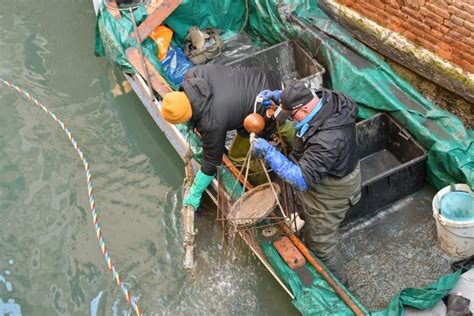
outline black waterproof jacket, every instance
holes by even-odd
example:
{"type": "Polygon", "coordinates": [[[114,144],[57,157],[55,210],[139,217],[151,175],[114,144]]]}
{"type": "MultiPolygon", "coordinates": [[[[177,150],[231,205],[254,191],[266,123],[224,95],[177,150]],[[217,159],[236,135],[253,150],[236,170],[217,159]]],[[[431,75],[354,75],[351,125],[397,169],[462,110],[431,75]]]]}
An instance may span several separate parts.
{"type": "MultiPolygon", "coordinates": [[[[243,127],[243,122],[246,116],[254,111],[255,98],[261,90],[267,89],[272,90],[281,89],[281,84],[276,75],[272,73],[266,73],[258,68],[237,68],[221,65],[203,65],[190,68],[185,76],[185,80],[180,89],[185,92],[192,105],[192,123],[201,135],[203,143],[203,160],[201,166],[201,171],[208,175],[215,175],[216,167],[220,165],[225,148],[226,132],[236,129],[238,133],[244,136],[248,136],[243,127]]],[[[273,119],[266,119],[266,126],[261,137],[269,137],[275,128],[275,123],[273,119]]],[[[266,118],[263,108],[257,107],[257,112],[261,114],[266,118]]]]}
{"type": "Polygon", "coordinates": [[[295,137],[291,158],[300,166],[305,182],[311,187],[320,183],[325,177],[330,176],[338,178],[342,178],[354,170],[358,163],[359,158],[357,153],[356,132],[356,127],[355,123],[358,112],[358,108],[354,101],[343,94],[324,89],[314,91],[322,100],[323,106],[319,113],[315,116],[309,124],[309,130],[304,134],[302,138],[295,137]]]}

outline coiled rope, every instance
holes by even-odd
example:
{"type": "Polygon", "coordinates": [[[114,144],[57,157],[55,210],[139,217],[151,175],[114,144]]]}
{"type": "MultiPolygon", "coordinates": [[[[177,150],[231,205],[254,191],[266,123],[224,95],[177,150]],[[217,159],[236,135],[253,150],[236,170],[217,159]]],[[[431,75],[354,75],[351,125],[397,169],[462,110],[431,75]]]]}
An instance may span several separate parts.
{"type": "Polygon", "coordinates": [[[40,102],[26,91],[6,80],[0,77],[0,82],[24,96],[49,115],[53,119],[54,119],[61,129],[65,132],[70,142],[74,148],[84,167],[86,174],[86,178],[88,190],[89,203],[97,237],[104,257],[109,270],[113,273],[114,280],[116,280],[117,284],[121,289],[127,300],[137,315],[141,315],[140,309],[136,303],[134,297],[133,299],[122,281],[119,274],[113,265],[110,256],[109,256],[101,230],[94,199],[92,180],[92,176],[89,165],[72,134],[62,121],[52,112],[40,102]]]}

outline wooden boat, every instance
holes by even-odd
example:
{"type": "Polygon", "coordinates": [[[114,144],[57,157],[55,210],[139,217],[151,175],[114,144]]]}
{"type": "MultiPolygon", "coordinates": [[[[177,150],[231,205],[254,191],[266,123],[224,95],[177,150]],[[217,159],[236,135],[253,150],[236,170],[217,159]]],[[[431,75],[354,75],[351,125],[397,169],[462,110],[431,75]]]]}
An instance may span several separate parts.
{"type": "MultiPolygon", "coordinates": [[[[442,255],[437,248],[434,226],[431,215],[431,199],[435,192],[428,184],[424,185],[426,152],[401,126],[389,117],[381,115],[359,123],[360,133],[364,133],[366,125],[395,126],[401,141],[409,141],[416,154],[398,161],[395,156],[395,163],[390,170],[382,170],[388,166],[384,164],[375,176],[365,178],[364,186],[366,203],[363,211],[355,208],[350,211],[344,224],[341,246],[346,252],[347,268],[350,282],[354,281],[348,289],[337,280],[311,252],[291,229],[284,223],[275,225],[277,233],[271,237],[264,236],[264,227],[238,231],[239,235],[280,285],[294,301],[296,308],[303,314],[370,314],[369,310],[379,309],[387,305],[388,298],[406,286],[422,287],[449,272],[449,265],[453,260],[442,255]],[[397,189],[385,187],[387,181],[403,181],[397,189]],[[280,248],[290,249],[287,253],[277,250],[278,246],[275,241],[283,243],[280,248]],[[369,192],[376,192],[382,190],[381,195],[370,196],[369,192]],[[409,274],[403,272],[411,265],[413,273],[409,274]],[[298,264],[293,266],[288,259],[295,259],[298,264]],[[376,295],[385,290],[385,295],[376,295]],[[388,287],[380,283],[391,283],[388,287]],[[428,263],[429,270],[423,267],[428,263]]],[[[184,130],[177,126],[167,123],[160,115],[160,97],[173,89],[147,53],[142,53],[142,45],[132,45],[121,51],[125,59],[136,71],[124,71],[125,76],[153,119],[169,140],[179,155],[184,159],[189,149],[184,130]]],[[[378,62],[362,49],[357,54],[340,41],[336,41],[317,26],[290,13],[286,21],[296,30],[292,36],[312,57],[321,58],[325,51],[321,49],[323,42],[329,42],[341,52],[341,63],[354,66],[352,76],[362,76],[356,69],[371,67],[371,63],[378,62]]],[[[145,8],[148,16],[127,35],[141,42],[177,8],[182,4],[181,0],[151,0],[145,8]]],[[[389,78],[392,92],[408,100],[401,108],[420,111],[427,105],[415,92],[405,91],[395,85],[401,83],[399,78],[389,78]]],[[[133,15],[126,16],[128,10],[120,11],[115,1],[109,1],[107,6],[96,0],[95,5],[112,25],[122,19],[135,23],[133,15]]],[[[384,162],[384,158],[377,154],[390,152],[390,147],[365,152],[367,166],[373,165],[376,160],[384,162]]],[[[215,180],[207,193],[217,205],[222,198],[219,194],[219,182],[215,180]]],[[[238,170],[228,158],[224,156],[223,167],[238,180],[242,180],[238,170]]],[[[401,313],[402,301],[396,296],[383,313],[401,313]]],[[[441,298],[439,291],[433,294],[427,289],[429,299],[435,303],[441,298]]],[[[446,275],[438,282],[454,282],[459,275],[446,275]]],[[[400,123],[413,124],[410,119],[394,113],[400,123]]],[[[107,29],[100,23],[99,34],[107,33],[107,29]]],[[[188,8],[199,5],[190,1],[184,1],[188,8]]],[[[357,100],[357,92],[345,91],[357,100]]],[[[193,166],[197,171],[199,164],[193,160],[193,166]]],[[[334,85],[334,78],[324,80],[334,85]]],[[[366,85],[365,90],[377,89],[366,85]]],[[[415,297],[416,293],[404,294],[415,297]]],[[[405,82],[400,85],[407,90],[405,82]]],[[[213,1],[206,1],[204,7],[213,1]]],[[[360,88],[354,82],[354,89],[360,88]]],[[[389,107],[380,110],[391,111],[389,107]]],[[[247,62],[241,58],[238,62],[247,62]]],[[[249,183],[243,183],[249,189],[249,183]]]]}

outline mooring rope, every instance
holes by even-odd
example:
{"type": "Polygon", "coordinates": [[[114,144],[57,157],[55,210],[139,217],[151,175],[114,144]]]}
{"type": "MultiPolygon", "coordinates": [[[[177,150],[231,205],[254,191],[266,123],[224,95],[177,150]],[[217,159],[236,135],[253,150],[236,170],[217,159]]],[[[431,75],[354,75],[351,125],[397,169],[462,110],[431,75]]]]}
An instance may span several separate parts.
{"type": "Polygon", "coordinates": [[[70,142],[76,151],[85,169],[89,200],[89,203],[97,237],[105,260],[110,271],[112,271],[114,279],[116,280],[117,284],[121,289],[127,300],[137,315],[141,315],[140,309],[136,303],[134,297],[133,299],[122,281],[119,274],[113,265],[110,256],[109,256],[101,230],[94,199],[92,180],[92,176],[89,165],[72,134],[62,121],[52,112],[40,102],[26,91],[6,80],[0,77],[0,82],[24,96],[31,101],[56,121],[56,122],[66,134],[70,142]]]}

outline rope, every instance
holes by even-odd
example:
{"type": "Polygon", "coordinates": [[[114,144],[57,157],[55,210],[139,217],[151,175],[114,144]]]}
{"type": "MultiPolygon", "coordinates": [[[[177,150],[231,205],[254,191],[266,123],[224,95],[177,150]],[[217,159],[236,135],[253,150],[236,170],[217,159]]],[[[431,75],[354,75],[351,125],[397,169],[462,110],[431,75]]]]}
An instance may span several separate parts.
{"type": "Polygon", "coordinates": [[[93,221],[100,246],[107,265],[109,269],[113,274],[114,280],[116,280],[117,284],[122,291],[128,302],[130,304],[137,315],[141,315],[140,310],[133,297],[132,299],[130,293],[127,289],[121,279],[119,274],[113,265],[107,250],[101,229],[96,209],[93,191],[92,180],[92,176],[89,165],[72,134],[62,121],[52,112],[34,97],[19,87],[0,77],[0,82],[24,96],[49,115],[53,119],[54,119],[59,126],[66,134],[70,142],[76,151],[85,169],[89,200],[90,207],[93,221]]]}

